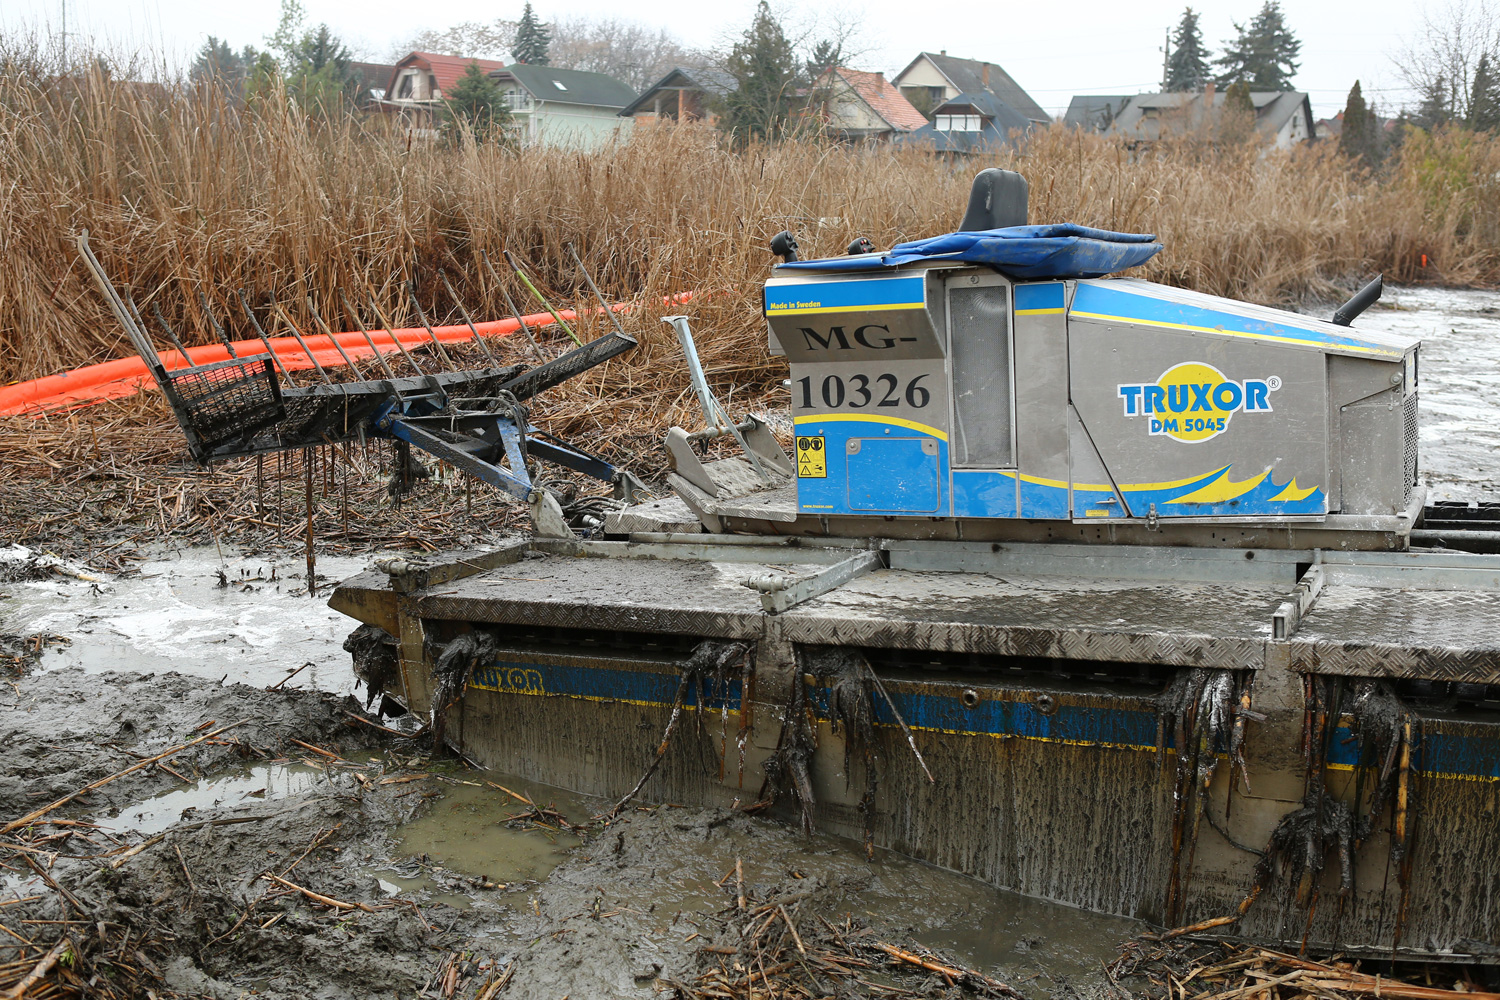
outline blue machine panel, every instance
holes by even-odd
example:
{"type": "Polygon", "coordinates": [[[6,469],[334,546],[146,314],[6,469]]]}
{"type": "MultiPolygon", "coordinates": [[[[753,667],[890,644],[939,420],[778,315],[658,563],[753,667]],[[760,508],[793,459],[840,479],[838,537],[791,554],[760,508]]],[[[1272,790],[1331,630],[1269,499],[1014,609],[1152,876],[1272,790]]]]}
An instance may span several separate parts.
{"type": "Polygon", "coordinates": [[[855,511],[870,511],[937,514],[941,497],[940,468],[937,441],[927,437],[868,437],[848,439],[846,446],[846,466],[848,507],[855,511]]]}
{"type": "Polygon", "coordinates": [[[954,470],[952,477],[953,517],[1016,517],[1018,502],[1016,473],[1007,471],[954,470]]]}

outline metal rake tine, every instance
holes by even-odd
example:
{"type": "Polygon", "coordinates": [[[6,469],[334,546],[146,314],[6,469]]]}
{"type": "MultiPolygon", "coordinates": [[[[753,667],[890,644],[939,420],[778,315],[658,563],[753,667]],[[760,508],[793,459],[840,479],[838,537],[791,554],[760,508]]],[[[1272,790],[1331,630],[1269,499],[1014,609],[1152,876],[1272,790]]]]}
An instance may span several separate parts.
{"type": "Polygon", "coordinates": [[[622,337],[628,336],[623,329],[618,319],[617,313],[606,301],[583,263],[572,242],[566,242],[566,248],[579,268],[586,282],[599,302],[601,307],[608,316],[617,333],[622,337]]]}
{"type": "Polygon", "coordinates": [[[324,381],[331,387],[334,383],[313,354],[306,342],[301,332],[286,313],[282,306],[273,299],[273,308],[281,317],[283,321],[290,327],[295,338],[313,366],[324,381]]]}
{"type": "Polygon", "coordinates": [[[201,307],[220,340],[225,346],[230,358],[237,358],[238,356],[226,332],[216,319],[204,292],[199,288],[197,292],[201,307]]]}
{"type": "Polygon", "coordinates": [[[418,300],[416,283],[414,279],[408,281],[408,293],[420,321],[428,333],[437,349],[440,356],[449,371],[456,371],[457,368],[439,340],[418,300]]]}
{"type": "Polygon", "coordinates": [[[157,303],[152,302],[153,315],[161,326],[166,332],[187,366],[192,366],[193,362],[189,356],[185,347],[163,315],[157,303]]]}
{"type": "MultiPolygon", "coordinates": [[[[354,319],[378,363],[384,371],[389,380],[394,381],[396,377],[382,353],[376,346],[368,331],[356,315],[354,319]]],[[[352,312],[347,298],[340,288],[339,295],[346,310],[352,312]]],[[[319,324],[323,323],[321,317],[314,310],[314,315],[318,318],[319,324]]]]}
{"type": "Polygon", "coordinates": [[[470,328],[475,341],[492,364],[499,366],[498,360],[480,335],[470,315],[457,295],[444,270],[440,269],[438,273],[441,280],[450,296],[459,310],[466,323],[470,328]]]}
{"type": "Polygon", "coordinates": [[[502,255],[521,281],[544,308],[548,310],[554,320],[575,342],[579,346],[583,346],[583,342],[566,322],[561,317],[557,311],[535,286],[522,269],[510,251],[502,249],[502,255]]]}
{"type": "Polygon", "coordinates": [[[338,341],[335,334],[322,319],[310,295],[304,297],[307,304],[318,326],[322,329],[323,333],[331,342],[359,381],[364,381],[364,375],[352,358],[338,341]]]}
{"type": "Polygon", "coordinates": [[[367,296],[367,303],[380,321],[384,324],[383,328],[397,344],[403,355],[412,365],[419,376],[425,376],[413,355],[406,350],[397,337],[389,320],[380,309],[375,299],[372,290],[367,296]]]}
{"type": "MultiPolygon", "coordinates": [[[[425,375],[413,356],[409,354],[388,324],[384,329],[388,333],[399,352],[411,365],[416,374],[420,376],[425,375]]],[[[346,310],[359,327],[373,349],[375,345],[368,331],[344,292],[340,289],[339,294],[346,310]]],[[[373,296],[369,296],[367,300],[373,311],[383,323],[388,323],[374,304],[373,296]]]]}
{"type": "Polygon", "coordinates": [[[291,376],[271,344],[268,336],[256,318],[249,304],[244,288],[240,288],[236,293],[241,303],[242,308],[276,367],[280,369],[283,376],[291,384],[291,376]]]}
{"type": "Polygon", "coordinates": [[[492,278],[499,288],[513,317],[529,343],[533,353],[538,359],[542,359],[542,354],[529,326],[525,323],[519,311],[504,284],[499,278],[486,250],[481,250],[481,256],[492,278]]]}

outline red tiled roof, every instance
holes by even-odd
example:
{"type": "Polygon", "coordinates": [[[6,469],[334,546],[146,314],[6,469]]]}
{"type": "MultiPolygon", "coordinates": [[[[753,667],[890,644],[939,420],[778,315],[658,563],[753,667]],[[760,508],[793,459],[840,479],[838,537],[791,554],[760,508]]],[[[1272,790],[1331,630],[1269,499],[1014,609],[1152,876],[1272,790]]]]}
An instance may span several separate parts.
{"type": "Polygon", "coordinates": [[[397,63],[392,78],[392,84],[399,70],[415,63],[427,69],[436,79],[437,87],[445,96],[464,74],[471,63],[477,63],[481,73],[487,74],[493,70],[504,68],[505,63],[501,61],[441,55],[414,51],[397,63]]]}
{"type": "Polygon", "coordinates": [[[897,131],[912,131],[928,124],[927,119],[881,74],[852,70],[840,67],[837,72],[876,113],[897,131]]]}

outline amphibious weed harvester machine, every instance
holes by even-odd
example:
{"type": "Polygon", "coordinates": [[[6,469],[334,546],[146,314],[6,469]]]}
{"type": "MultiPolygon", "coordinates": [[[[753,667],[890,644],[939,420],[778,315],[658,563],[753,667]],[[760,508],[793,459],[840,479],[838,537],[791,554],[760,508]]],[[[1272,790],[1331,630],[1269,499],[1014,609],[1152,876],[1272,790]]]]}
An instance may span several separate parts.
{"type": "Polygon", "coordinates": [[[340,584],[330,604],[363,623],[350,642],[360,674],[409,709],[441,719],[448,743],[476,761],[581,793],[663,800],[773,812],[1029,894],[1180,927],[1373,955],[1497,962],[1500,943],[1500,557],[1458,549],[1493,547],[1500,509],[1426,505],[1416,463],[1420,341],[1350,325],[1380,293],[1375,282],[1327,321],[1111,275],[1159,251],[1152,237],[1025,223],[1026,186],[1018,174],[982,171],[957,232],[876,252],[863,240],[842,257],[802,261],[790,232],[772,242],[782,259],[763,287],[769,349],[789,364],[789,454],[766,417],[731,418],[702,377],[685,318],[675,316],[706,424],[666,434],[672,496],[626,506],[605,517],[602,537],[523,538],[489,549],[389,563],[340,584]],[[733,437],[743,454],[707,462],[702,443],[733,437]]]}

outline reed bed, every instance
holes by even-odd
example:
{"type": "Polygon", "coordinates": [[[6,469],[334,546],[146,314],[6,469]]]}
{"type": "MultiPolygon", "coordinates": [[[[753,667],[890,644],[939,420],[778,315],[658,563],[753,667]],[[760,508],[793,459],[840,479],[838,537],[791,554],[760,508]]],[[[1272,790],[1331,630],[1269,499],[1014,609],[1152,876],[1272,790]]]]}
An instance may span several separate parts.
{"type": "MultiPolygon", "coordinates": [[[[1031,219],[1157,233],[1166,249],[1138,272],[1153,280],[1268,303],[1337,298],[1375,271],[1402,282],[1500,283],[1500,139],[1459,131],[1413,135],[1379,174],[1353,168],[1329,142],[1287,152],[1189,139],[1144,150],[1059,127],[1035,133],[1018,148],[955,161],[909,147],[840,145],[809,138],[737,149],[708,127],[637,128],[629,138],[590,153],[544,148],[513,149],[421,137],[378,117],[309,115],[283,96],[241,103],[216,86],[123,84],[96,72],[65,77],[0,57],[0,384],[128,354],[129,344],[77,258],[73,238],[84,227],[107,270],[132,291],[149,318],[157,308],[190,346],[214,340],[198,291],[232,337],[253,337],[235,296],[242,287],[264,318],[274,298],[303,329],[317,329],[308,302],[335,328],[355,329],[346,294],[367,326],[381,326],[368,299],[396,326],[417,325],[405,285],[412,280],[433,323],[461,322],[439,276],[445,272],[476,319],[506,317],[505,290],[528,312],[536,307],[499,261],[503,249],[527,262],[539,286],[560,306],[590,307],[589,292],[566,247],[575,246],[607,297],[635,303],[624,322],[641,346],[536,402],[543,424],[647,475],[660,470],[659,435],[671,422],[694,426],[698,418],[679,351],[661,315],[689,312],[710,379],[733,408],[779,402],[784,365],[766,355],[757,292],[773,261],[766,244],[782,228],[795,230],[807,255],[833,255],[861,234],[882,247],[956,227],[973,173],[986,165],[1018,169],[1031,181],[1031,219]]],[[[119,425],[117,448],[154,454],[177,438],[155,405],[5,424],[10,443],[73,425],[78,447],[92,450],[96,424],[119,425]]],[[[502,345],[503,361],[529,362],[522,340],[502,345]]],[[[585,338],[603,333],[606,321],[598,313],[581,321],[585,338]]]]}

